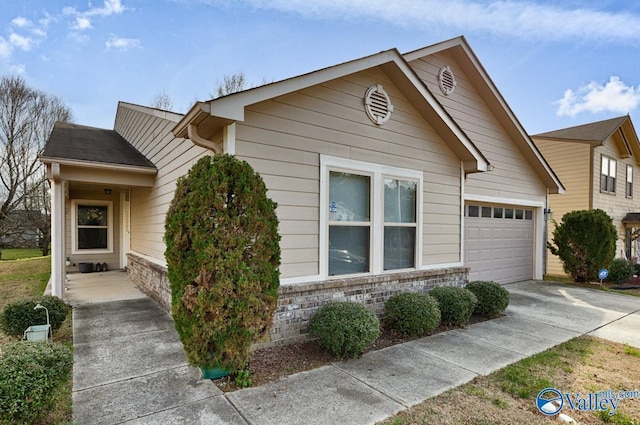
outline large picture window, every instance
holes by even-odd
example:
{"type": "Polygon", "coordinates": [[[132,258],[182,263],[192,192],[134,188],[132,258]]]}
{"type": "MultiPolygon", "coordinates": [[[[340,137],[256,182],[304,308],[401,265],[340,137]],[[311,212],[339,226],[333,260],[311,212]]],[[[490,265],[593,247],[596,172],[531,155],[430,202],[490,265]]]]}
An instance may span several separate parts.
{"type": "Polygon", "coordinates": [[[357,274],[378,274],[386,271],[418,268],[420,239],[419,209],[421,196],[422,172],[389,167],[332,157],[322,156],[323,167],[322,200],[325,213],[320,214],[325,235],[323,244],[325,270],[327,277],[357,274]]]}
{"type": "Polygon", "coordinates": [[[105,202],[74,200],[72,204],[72,252],[77,253],[108,252],[112,252],[112,219],[111,214],[112,206],[112,202],[105,202]]]}

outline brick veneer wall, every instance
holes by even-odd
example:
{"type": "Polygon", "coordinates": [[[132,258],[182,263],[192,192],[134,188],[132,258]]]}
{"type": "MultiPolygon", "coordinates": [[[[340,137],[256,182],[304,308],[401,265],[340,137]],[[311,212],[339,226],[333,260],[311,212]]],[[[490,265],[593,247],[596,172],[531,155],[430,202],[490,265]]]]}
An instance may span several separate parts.
{"type": "Polygon", "coordinates": [[[140,256],[128,252],[127,257],[127,271],[131,280],[140,290],[158,303],[162,308],[171,313],[171,294],[166,267],[154,263],[140,256]]]}
{"type": "MultiPolygon", "coordinates": [[[[425,293],[438,286],[465,286],[468,280],[468,267],[454,267],[443,269],[407,272],[372,276],[339,279],[303,284],[282,285],[279,289],[279,298],[273,326],[268,336],[253,347],[258,348],[270,346],[283,345],[307,339],[307,330],[310,317],[321,307],[329,302],[342,301],[353,301],[365,304],[380,316],[384,314],[384,302],[392,295],[403,292],[420,292],[425,293]]],[[[152,298],[168,311],[171,311],[171,297],[166,268],[151,262],[130,252],[128,256],[128,272],[131,279],[143,292],[152,298]]]]}

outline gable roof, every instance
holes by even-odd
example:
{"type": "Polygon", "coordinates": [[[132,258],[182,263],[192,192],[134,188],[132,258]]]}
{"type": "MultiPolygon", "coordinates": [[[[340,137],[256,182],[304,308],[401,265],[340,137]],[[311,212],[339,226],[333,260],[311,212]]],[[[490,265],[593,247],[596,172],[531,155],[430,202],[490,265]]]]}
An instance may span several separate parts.
{"type": "Polygon", "coordinates": [[[156,166],[114,130],[110,130],[62,122],[56,122],[43,151],[40,156],[40,160],[45,163],[91,163],[97,165],[117,165],[126,167],[141,168],[156,170],[156,166]]]}
{"type": "Polygon", "coordinates": [[[595,142],[602,143],[612,135],[628,118],[628,116],[623,116],[615,118],[561,129],[538,134],[533,136],[537,138],[554,139],[595,142]]]}
{"type": "Polygon", "coordinates": [[[552,140],[562,142],[588,143],[594,146],[604,145],[607,140],[612,140],[617,148],[621,158],[627,158],[634,157],[636,164],[640,165],[640,141],[634,127],[629,115],[628,115],[605,120],[566,128],[543,133],[531,137],[538,139],[552,140]]]}
{"type": "Polygon", "coordinates": [[[210,139],[225,126],[244,119],[245,108],[251,105],[375,67],[380,67],[438,133],[451,142],[448,147],[463,161],[465,172],[487,171],[489,162],[422,82],[400,53],[395,48],[383,52],[274,83],[265,85],[204,102],[197,102],[172,131],[176,137],[189,138],[189,129],[196,129],[201,138],[210,139]]]}
{"type": "Polygon", "coordinates": [[[494,114],[496,118],[516,145],[551,193],[564,193],[564,187],[555,173],[536,146],[503,97],[468,43],[464,36],[460,36],[407,53],[403,57],[410,63],[415,60],[441,52],[448,51],[465,70],[465,74],[484,101],[494,114]]]}

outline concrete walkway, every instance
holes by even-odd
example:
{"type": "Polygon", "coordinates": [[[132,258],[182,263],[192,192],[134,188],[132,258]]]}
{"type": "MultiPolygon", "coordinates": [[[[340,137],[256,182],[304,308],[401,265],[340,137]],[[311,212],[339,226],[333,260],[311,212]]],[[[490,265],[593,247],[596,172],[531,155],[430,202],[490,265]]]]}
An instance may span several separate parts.
{"type": "Polygon", "coordinates": [[[224,394],[210,381],[199,379],[199,371],[188,366],[170,316],[146,298],[77,305],[74,309],[74,369],[73,398],[74,420],[82,424],[324,424],[332,423],[372,424],[435,395],[577,336],[589,334],[640,347],[640,314],[640,298],[543,282],[525,282],[506,286],[511,294],[511,303],[505,317],[401,344],[366,354],[359,359],[335,363],[261,386],[224,394]]]}

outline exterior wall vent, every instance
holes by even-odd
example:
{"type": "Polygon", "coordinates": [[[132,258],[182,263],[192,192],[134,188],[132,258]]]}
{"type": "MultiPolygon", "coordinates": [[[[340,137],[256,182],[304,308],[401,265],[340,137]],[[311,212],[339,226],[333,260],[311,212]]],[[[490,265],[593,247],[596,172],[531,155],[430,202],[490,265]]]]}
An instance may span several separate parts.
{"type": "Polygon", "coordinates": [[[364,101],[366,113],[373,122],[378,125],[385,125],[389,120],[393,111],[393,106],[387,93],[379,83],[378,85],[372,86],[366,92],[364,101]]]}
{"type": "Polygon", "coordinates": [[[438,74],[438,79],[439,85],[442,91],[445,95],[449,95],[453,93],[457,84],[454,75],[449,66],[444,66],[446,67],[441,68],[438,74]]]}

